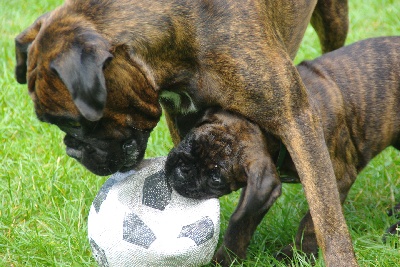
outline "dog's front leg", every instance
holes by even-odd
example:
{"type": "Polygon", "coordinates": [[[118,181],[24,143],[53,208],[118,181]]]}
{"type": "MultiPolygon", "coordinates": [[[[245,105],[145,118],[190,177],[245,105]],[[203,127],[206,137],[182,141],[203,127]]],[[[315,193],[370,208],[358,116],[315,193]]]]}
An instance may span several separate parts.
{"type": "Polygon", "coordinates": [[[242,190],[240,199],[237,207],[230,219],[229,224],[224,236],[223,244],[218,250],[214,257],[214,261],[224,266],[230,266],[236,257],[240,260],[245,258],[248,245],[257,227],[269,209],[281,193],[281,184],[274,166],[269,157],[259,160],[250,162],[245,168],[247,179],[247,185],[242,190]]]}

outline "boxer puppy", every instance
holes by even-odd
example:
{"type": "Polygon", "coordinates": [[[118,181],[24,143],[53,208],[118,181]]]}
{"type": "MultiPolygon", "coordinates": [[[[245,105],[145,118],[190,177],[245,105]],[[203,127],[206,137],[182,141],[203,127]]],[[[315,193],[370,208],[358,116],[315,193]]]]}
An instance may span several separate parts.
{"type": "MultiPolygon", "coordinates": [[[[345,199],[358,174],[370,160],[388,146],[400,149],[400,37],[382,37],[361,41],[322,56],[312,61],[301,62],[297,68],[309,93],[310,100],[315,106],[323,126],[325,140],[332,160],[342,203],[345,199]]],[[[285,156],[281,140],[269,133],[264,133],[260,127],[239,115],[216,108],[208,109],[204,116],[178,146],[169,153],[166,163],[166,173],[171,184],[183,196],[202,199],[222,196],[243,187],[239,203],[229,222],[224,241],[237,255],[242,257],[258,224],[281,192],[281,182],[300,182],[296,168],[289,154],[285,156]]],[[[309,211],[301,222],[296,238],[296,247],[316,256],[318,247],[309,211]]],[[[283,249],[278,258],[291,254],[292,245],[283,249]]],[[[389,232],[394,233],[400,222],[389,228],[389,232]]],[[[326,231],[334,231],[334,225],[326,224],[326,231]]],[[[328,201],[324,205],[332,205],[328,201]]]]}
{"type": "Polygon", "coordinates": [[[343,45],[347,31],[347,0],[307,0],[289,1],[175,0],[153,1],[126,0],[110,1],[67,0],[63,5],[37,19],[35,23],[16,37],[17,81],[27,83],[37,116],[40,120],[58,125],[66,134],[65,141],[68,155],[74,157],[91,171],[99,175],[105,175],[133,168],[143,157],[149,134],[160,119],[162,103],[174,143],[178,144],[208,107],[215,106],[238,113],[281,138],[290,152],[301,178],[308,200],[313,194],[320,197],[310,205],[315,223],[318,241],[324,252],[327,265],[357,266],[351,242],[342,213],[333,170],[319,120],[300,77],[292,62],[310,19],[317,30],[322,44],[322,51],[328,51],[343,45]],[[325,223],[331,223],[343,231],[336,231],[334,235],[323,232],[325,223]],[[321,182],[326,185],[321,192],[314,184],[321,182]],[[333,204],[327,207],[321,204],[327,198],[333,204]],[[332,219],[325,214],[335,214],[332,219]]]}

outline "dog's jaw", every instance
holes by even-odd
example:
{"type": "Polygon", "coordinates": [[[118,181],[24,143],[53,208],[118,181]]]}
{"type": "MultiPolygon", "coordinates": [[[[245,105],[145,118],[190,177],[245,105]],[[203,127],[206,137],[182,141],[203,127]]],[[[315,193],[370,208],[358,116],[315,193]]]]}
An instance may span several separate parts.
{"type": "Polygon", "coordinates": [[[67,133],[64,139],[67,155],[75,159],[88,169],[90,171],[97,175],[103,176],[112,174],[119,171],[124,172],[133,169],[143,159],[147,144],[148,134],[144,133],[140,138],[131,138],[126,141],[118,141],[108,142],[98,139],[92,139],[78,138],[67,133]]]}
{"type": "Polygon", "coordinates": [[[125,163],[121,169],[118,171],[125,172],[134,168],[143,158],[144,157],[140,155],[142,154],[143,156],[143,152],[139,151],[140,149],[135,139],[127,141],[123,144],[122,149],[125,155],[125,163]]]}

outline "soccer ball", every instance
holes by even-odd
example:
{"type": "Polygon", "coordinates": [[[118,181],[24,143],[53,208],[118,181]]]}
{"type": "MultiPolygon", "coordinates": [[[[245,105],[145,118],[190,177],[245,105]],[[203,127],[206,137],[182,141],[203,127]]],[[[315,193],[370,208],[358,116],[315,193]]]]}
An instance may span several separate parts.
{"type": "Polygon", "coordinates": [[[164,172],[165,157],[162,157],[143,161],[139,170],[114,174],[106,181],[93,201],[88,218],[88,236],[94,257],[100,266],[104,267],[115,266],[119,267],[128,266],[152,267],[157,266],[200,266],[210,262],[217,244],[219,235],[219,199],[200,200],[188,199],[178,194],[168,185],[164,172]]]}

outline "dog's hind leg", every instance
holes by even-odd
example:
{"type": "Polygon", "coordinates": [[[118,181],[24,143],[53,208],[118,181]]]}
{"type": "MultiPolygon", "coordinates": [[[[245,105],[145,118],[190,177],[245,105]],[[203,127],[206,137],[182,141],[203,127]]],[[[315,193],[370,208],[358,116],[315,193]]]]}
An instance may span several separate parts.
{"type": "MultiPolygon", "coordinates": [[[[318,254],[318,246],[313,223],[310,213],[309,210],[301,220],[299,228],[295,238],[295,244],[290,244],[283,248],[281,251],[277,253],[276,258],[279,260],[287,260],[293,258],[293,253],[294,245],[298,251],[299,250],[310,256],[311,261],[313,256],[316,258],[318,254]]],[[[342,206],[347,196],[349,191],[355,180],[357,176],[356,170],[354,166],[345,166],[346,163],[340,160],[333,159],[332,162],[338,178],[337,182],[340,196],[342,206]],[[345,170],[344,174],[341,170],[345,170]]]]}
{"type": "Polygon", "coordinates": [[[322,53],[326,53],[342,47],[345,43],[347,35],[349,25],[348,12],[348,5],[347,0],[319,0],[312,15],[311,22],[312,25],[315,30],[316,31],[320,41],[322,53]]]}

